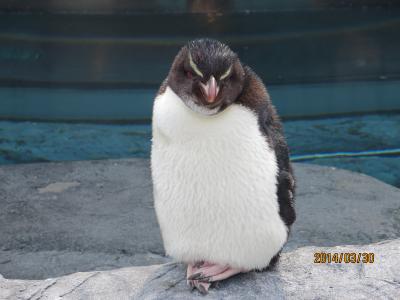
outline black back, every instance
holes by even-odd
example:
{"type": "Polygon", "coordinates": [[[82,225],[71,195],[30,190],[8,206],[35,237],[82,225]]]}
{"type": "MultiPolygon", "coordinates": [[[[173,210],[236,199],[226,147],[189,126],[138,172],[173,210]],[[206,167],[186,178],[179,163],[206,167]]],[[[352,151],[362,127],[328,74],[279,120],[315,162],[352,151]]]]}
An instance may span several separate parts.
{"type": "Polygon", "coordinates": [[[295,182],[293,171],[289,157],[289,151],[283,131],[282,125],[275,108],[272,104],[268,93],[264,85],[261,80],[249,67],[245,66],[245,82],[243,90],[236,102],[245,106],[253,110],[257,114],[260,129],[263,134],[274,151],[276,156],[278,167],[277,189],[279,206],[280,210],[279,212],[282,219],[288,228],[292,225],[296,218],[294,206],[295,182]]]}

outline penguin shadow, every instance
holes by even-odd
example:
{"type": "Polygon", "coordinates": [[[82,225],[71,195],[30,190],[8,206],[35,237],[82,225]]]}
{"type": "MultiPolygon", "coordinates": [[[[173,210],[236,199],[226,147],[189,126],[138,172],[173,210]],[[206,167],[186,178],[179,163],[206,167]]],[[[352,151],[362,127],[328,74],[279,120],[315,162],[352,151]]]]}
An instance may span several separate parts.
{"type": "Polygon", "coordinates": [[[197,289],[192,289],[187,285],[186,278],[186,265],[179,263],[169,263],[160,267],[145,283],[142,289],[135,299],[232,299],[261,299],[268,295],[268,299],[285,299],[283,289],[283,281],[280,276],[279,271],[279,266],[260,271],[253,271],[246,273],[239,274],[225,280],[214,283],[206,295],[201,294],[197,289]]]}

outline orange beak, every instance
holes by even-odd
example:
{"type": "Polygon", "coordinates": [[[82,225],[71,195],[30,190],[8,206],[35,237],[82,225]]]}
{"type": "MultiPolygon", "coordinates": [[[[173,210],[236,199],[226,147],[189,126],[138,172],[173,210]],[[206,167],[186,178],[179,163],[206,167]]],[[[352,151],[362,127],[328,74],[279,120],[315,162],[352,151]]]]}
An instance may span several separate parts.
{"type": "Polygon", "coordinates": [[[215,79],[212,75],[205,85],[204,84],[200,82],[200,85],[205,96],[206,100],[208,103],[212,103],[216,101],[215,100],[218,94],[219,90],[219,88],[215,79]]]}

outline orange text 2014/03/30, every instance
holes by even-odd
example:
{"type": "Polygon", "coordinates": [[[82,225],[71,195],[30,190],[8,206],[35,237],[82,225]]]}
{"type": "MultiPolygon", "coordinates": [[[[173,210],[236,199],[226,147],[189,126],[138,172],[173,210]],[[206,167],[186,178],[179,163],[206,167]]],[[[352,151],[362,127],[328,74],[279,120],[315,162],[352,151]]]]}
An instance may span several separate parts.
{"type": "Polygon", "coordinates": [[[315,253],[314,254],[314,263],[374,263],[375,254],[371,252],[339,252],[335,253],[325,252],[317,252],[315,253]]]}

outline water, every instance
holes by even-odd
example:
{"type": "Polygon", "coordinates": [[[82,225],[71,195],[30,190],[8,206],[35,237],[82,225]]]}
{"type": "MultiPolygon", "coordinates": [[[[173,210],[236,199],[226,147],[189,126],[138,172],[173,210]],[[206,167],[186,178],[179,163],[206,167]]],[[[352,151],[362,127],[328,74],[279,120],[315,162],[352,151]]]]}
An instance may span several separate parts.
{"type": "MultiPolygon", "coordinates": [[[[136,157],[148,158],[150,153],[151,125],[120,125],[77,123],[49,123],[0,121],[0,164],[10,164],[52,161],[87,160],[136,157]]],[[[334,153],[344,151],[350,152],[372,150],[395,149],[400,148],[400,114],[381,114],[375,115],[355,116],[306,120],[288,121],[284,122],[285,131],[294,161],[304,155],[312,155],[320,153],[334,153]]],[[[400,187],[400,160],[398,155],[381,155],[354,157],[309,158],[305,162],[342,168],[370,175],[395,186],[400,187]]]]}
{"type": "Polygon", "coordinates": [[[92,160],[112,158],[133,157],[148,157],[150,149],[151,129],[149,125],[108,125],[76,123],[47,123],[25,122],[14,122],[0,121],[0,162],[1,164],[76,160],[92,160]]]}
{"type": "Polygon", "coordinates": [[[305,162],[341,168],[370,175],[394,186],[400,187],[400,114],[383,114],[379,115],[354,116],[348,117],[293,121],[285,122],[285,131],[291,150],[292,157],[300,156],[310,154],[326,153],[370,151],[377,150],[396,149],[397,155],[380,155],[370,156],[348,157],[317,158],[306,160],[305,162]]]}

